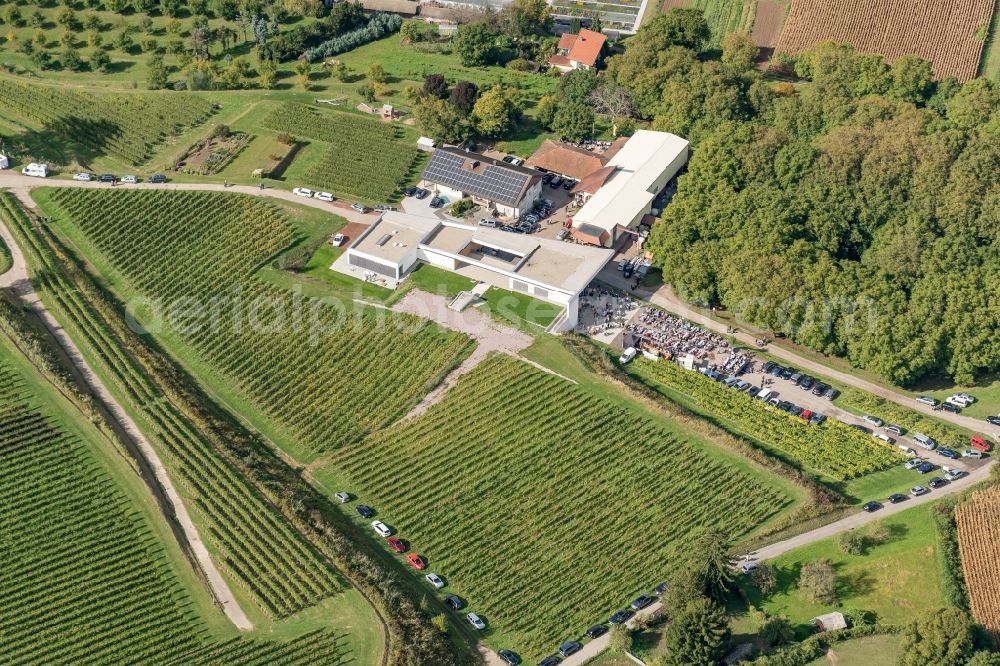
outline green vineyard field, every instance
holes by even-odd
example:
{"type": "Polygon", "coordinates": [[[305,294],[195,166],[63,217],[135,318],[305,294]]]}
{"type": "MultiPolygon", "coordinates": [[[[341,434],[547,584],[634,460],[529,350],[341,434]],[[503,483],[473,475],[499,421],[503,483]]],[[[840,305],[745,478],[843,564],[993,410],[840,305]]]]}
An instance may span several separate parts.
{"type": "Polygon", "coordinates": [[[304,449],[323,452],[354,441],[405,413],[433,384],[469,350],[470,339],[409,315],[387,317],[384,311],[356,306],[349,314],[344,307],[294,294],[254,278],[252,270],[291,242],[294,233],[285,215],[270,203],[251,197],[218,193],[154,192],[55,189],[52,200],[138,292],[172,304],[191,299],[211,307],[212,320],[179,333],[201,359],[229,379],[232,389],[281,428],[304,449]],[[252,303],[268,305],[249,312],[252,303]]]}
{"type": "Polygon", "coordinates": [[[0,78],[0,114],[9,113],[42,125],[44,130],[71,144],[81,144],[96,154],[109,154],[133,165],[141,164],[149,158],[154,148],[183,129],[204,122],[213,111],[212,103],[201,97],[179,93],[135,95],[97,95],[35,84],[30,85],[0,78]]]}
{"type": "Polygon", "coordinates": [[[734,539],[757,527],[792,501],[784,493],[709,455],[640,414],[612,405],[569,383],[504,355],[492,356],[464,378],[421,417],[380,432],[355,445],[338,450],[316,475],[329,487],[346,490],[378,508],[380,516],[429,561],[430,569],[447,578],[445,591],[460,594],[504,636],[504,646],[537,657],[628,603],[635,594],[650,590],[671,570],[692,531],[711,526],[727,530],[734,539]]]}
{"type": "Polygon", "coordinates": [[[810,425],[801,419],[766,405],[745,393],[733,390],[700,373],[686,370],[671,362],[639,359],[628,367],[630,372],[652,383],[668,386],[690,397],[700,406],[733,423],[743,433],[774,447],[802,465],[838,480],[847,480],[885,469],[902,461],[905,457],[896,449],[835,419],[828,419],[819,426],[810,425]]]}
{"type": "Polygon", "coordinates": [[[304,174],[308,185],[340,195],[354,196],[370,202],[387,201],[404,184],[419,155],[415,145],[404,143],[401,130],[392,125],[355,115],[339,112],[320,113],[302,104],[287,103],[278,107],[266,117],[263,124],[270,129],[288,133],[299,139],[305,138],[322,142],[325,146],[322,158],[304,174]]]}
{"type": "MultiPolygon", "coordinates": [[[[0,360],[0,511],[0,593],[4,601],[0,608],[0,663],[7,665],[189,665],[206,664],[297,666],[319,663],[335,665],[344,661],[343,637],[329,631],[313,632],[288,642],[265,642],[240,638],[222,642],[213,640],[191,606],[190,598],[166,563],[163,547],[152,535],[142,516],[96,461],[86,443],[56,420],[57,412],[31,392],[24,379],[6,360],[0,360]]],[[[7,354],[8,348],[0,344],[0,353],[7,354]]]]}

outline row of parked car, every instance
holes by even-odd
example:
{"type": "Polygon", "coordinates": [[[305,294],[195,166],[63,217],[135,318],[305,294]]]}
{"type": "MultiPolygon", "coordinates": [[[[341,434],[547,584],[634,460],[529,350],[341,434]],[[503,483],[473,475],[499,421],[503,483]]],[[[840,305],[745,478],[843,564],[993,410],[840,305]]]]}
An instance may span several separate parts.
{"type": "Polygon", "coordinates": [[[776,363],[770,362],[766,362],[762,367],[762,373],[788,380],[803,390],[811,391],[812,395],[825,397],[829,400],[832,400],[839,396],[840,392],[836,389],[827,385],[804,373],[800,373],[792,367],[784,367],[776,363]]]}
{"type": "Polygon", "coordinates": [[[827,418],[824,414],[801,407],[789,401],[781,399],[776,391],[772,389],[756,387],[746,380],[742,380],[737,376],[726,376],[716,373],[706,373],[706,376],[712,377],[724,385],[739,391],[744,392],[753,398],[761,400],[778,409],[800,418],[813,425],[818,425],[824,422],[827,418]]]}
{"type": "MultiPolygon", "coordinates": [[[[94,181],[113,184],[119,182],[118,176],[111,174],[102,174],[98,176],[85,172],[81,172],[73,175],[73,180],[81,182],[89,182],[94,181]]],[[[159,184],[166,183],[168,179],[164,174],[155,174],[148,177],[148,182],[154,184],[159,184]]],[[[135,175],[126,175],[121,177],[120,182],[124,184],[137,184],[141,179],[135,175]]]]}
{"type": "Polygon", "coordinates": [[[571,178],[551,173],[545,173],[542,178],[543,184],[547,185],[552,189],[557,189],[560,187],[569,192],[577,183],[577,181],[571,178]]]}
{"type": "MultiPolygon", "coordinates": [[[[936,476],[931,478],[926,486],[922,485],[916,485],[911,488],[908,495],[901,493],[893,493],[886,499],[891,504],[897,504],[905,501],[911,497],[917,497],[927,494],[933,489],[939,489],[968,474],[962,470],[952,468],[942,467],[945,473],[943,478],[936,476]]],[[[933,464],[919,458],[911,460],[906,463],[908,469],[915,469],[923,474],[938,468],[933,464]]],[[[880,510],[884,506],[878,501],[869,501],[862,506],[863,511],[870,513],[880,510]]]]}

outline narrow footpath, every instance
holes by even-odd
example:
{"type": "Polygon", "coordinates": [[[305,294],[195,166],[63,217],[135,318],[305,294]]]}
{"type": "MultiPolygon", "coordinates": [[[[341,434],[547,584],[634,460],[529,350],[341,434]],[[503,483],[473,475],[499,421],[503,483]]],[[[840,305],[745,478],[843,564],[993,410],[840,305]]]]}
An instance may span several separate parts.
{"type": "MultiPolygon", "coordinates": [[[[59,343],[87,383],[93,395],[102,402],[133,441],[154,473],[155,480],[170,504],[174,518],[180,527],[189,548],[206,580],[211,592],[231,622],[242,631],[250,631],[253,625],[238,603],[227,583],[213,562],[183,502],[158,455],[134,421],[126,412],[86,361],[75,343],[45,306],[30,282],[24,255],[9,229],[0,221],[0,237],[9,249],[13,259],[12,269],[0,276],[0,288],[9,288],[37,314],[59,343]]],[[[22,203],[30,207],[35,205],[25,190],[14,190],[22,203]]]]}

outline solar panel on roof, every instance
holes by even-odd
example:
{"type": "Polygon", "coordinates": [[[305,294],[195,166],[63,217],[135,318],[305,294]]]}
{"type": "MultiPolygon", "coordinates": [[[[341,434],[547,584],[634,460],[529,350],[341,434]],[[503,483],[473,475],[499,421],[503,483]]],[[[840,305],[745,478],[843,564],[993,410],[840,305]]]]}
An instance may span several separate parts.
{"type": "Polygon", "coordinates": [[[503,204],[514,205],[518,204],[518,196],[531,176],[520,172],[493,165],[487,165],[480,172],[464,169],[465,157],[448,152],[437,150],[432,156],[423,174],[424,179],[503,204]]]}
{"type": "Polygon", "coordinates": [[[389,234],[385,234],[376,241],[375,245],[379,247],[383,246],[393,237],[389,234]]]}

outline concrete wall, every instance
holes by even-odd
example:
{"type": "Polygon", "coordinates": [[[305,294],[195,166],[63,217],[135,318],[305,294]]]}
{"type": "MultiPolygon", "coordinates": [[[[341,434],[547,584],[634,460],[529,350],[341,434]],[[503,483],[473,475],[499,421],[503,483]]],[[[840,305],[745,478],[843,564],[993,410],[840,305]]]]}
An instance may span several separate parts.
{"type": "Polygon", "coordinates": [[[419,259],[420,259],[434,266],[442,268],[450,271],[454,271],[458,262],[450,257],[443,256],[434,252],[419,251],[419,259]]]}

